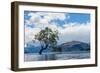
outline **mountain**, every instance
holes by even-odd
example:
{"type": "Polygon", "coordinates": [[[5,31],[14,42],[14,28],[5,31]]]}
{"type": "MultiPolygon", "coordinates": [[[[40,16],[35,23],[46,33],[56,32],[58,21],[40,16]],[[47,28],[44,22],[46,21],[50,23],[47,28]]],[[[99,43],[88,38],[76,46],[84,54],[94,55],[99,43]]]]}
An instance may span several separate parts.
{"type": "MultiPolygon", "coordinates": [[[[41,48],[38,46],[37,47],[33,46],[28,46],[24,48],[24,53],[39,53],[39,52],[41,48]]],[[[45,49],[47,50],[43,50],[43,52],[51,52],[53,50],[49,48],[45,49]]]]}
{"type": "Polygon", "coordinates": [[[60,47],[61,48],[63,52],[70,51],[86,51],[90,50],[90,45],[87,43],[82,42],[78,41],[70,41],[72,42],[67,42],[62,44],[57,47],[60,47]]]}
{"type": "MultiPolygon", "coordinates": [[[[87,43],[82,42],[78,41],[71,41],[69,42],[63,43],[57,46],[56,45],[56,49],[59,49],[60,47],[61,52],[75,51],[89,51],[90,49],[90,45],[87,43]]],[[[42,47],[38,46],[37,47],[32,45],[28,45],[28,46],[24,48],[24,53],[39,53],[39,52],[41,48],[42,47]]],[[[47,48],[47,49],[42,52],[52,52],[52,49],[51,48],[47,48]]],[[[54,51],[57,52],[57,51],[58,50],[54,51]]]]}
{"type": "Polygon", "coordinates": [[[33,46],[29,46],[24,48],[24,53],[38,53],[40,49],[41,48],[33,46]]]}

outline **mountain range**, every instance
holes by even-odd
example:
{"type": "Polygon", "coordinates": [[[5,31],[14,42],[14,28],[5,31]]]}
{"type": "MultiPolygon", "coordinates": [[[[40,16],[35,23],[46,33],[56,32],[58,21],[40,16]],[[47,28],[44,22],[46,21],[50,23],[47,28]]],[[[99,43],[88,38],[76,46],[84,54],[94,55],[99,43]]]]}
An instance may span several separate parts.
{"type": "MultiPolygon", "coordinates": [[[[90,46],[89,43],[85,43],[80,41],[72,41],[64,43],[63,43],[57,46],[57,48],[61,48],[61,52],[65,52],[74,51],[89,51],[90,50],[90,46]]],[[[38,53],[39,52],[41,48],[39,47],[32,46],[28,46],[24,48],[24,53],[38,53]]],[[[49,48],[47,48],[47,49],[42,52],[49,52],[53,51],[49,48]]]]}
{"type": "Polygon", "coordinates": [[[85,51],[90,50],[90,45],[87,43],[82,42],[78,41],[73,41],[65,43],[64,43],[58,46],[63,49],[61,50],[63,51],[85,51]]]}

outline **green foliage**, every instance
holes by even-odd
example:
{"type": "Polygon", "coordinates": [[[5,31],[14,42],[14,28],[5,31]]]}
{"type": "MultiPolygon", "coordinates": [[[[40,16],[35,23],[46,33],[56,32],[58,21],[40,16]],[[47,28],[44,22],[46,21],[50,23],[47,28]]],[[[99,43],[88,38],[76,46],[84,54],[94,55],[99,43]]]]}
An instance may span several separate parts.
{"type": "Polygon", "coordinates": [[[39,41],[41,46],[41,49],[39,53],[42,54],[42,51],[46,49],[50,46],[51,47],[55,46],[57,43],[58,38],[59,39],[58,35],[58,31],[56,30],[57,31],[52,31],[50,28],[46,27],[45,29],[40,31],[39,33],[35,35],[35,39],[39,41]]]}

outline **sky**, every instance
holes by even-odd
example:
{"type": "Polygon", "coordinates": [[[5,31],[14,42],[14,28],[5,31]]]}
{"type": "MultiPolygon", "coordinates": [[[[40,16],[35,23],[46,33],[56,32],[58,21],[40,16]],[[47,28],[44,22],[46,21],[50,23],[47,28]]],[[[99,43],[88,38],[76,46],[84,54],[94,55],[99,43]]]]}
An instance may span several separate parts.
{"type": "Polygon", "coordinates": [[[24,28],[25,34],[25,38],[24,36],[25,42],[25,44],[31,43],[33,39],[34,41],[33,45],[34,44],[35,45],[40,43],[38,41],[34,39],[34,37],[38,32],[46,27],[48,27],[52,29],[53,31],[58,30],[59,34],[58,32],[59,37],[58,44],[60,44],[71,41],[79,41],[89,43],[90,41],[90,14],[80,13],[75,13],[59,12],[47,12],[31,11],[24,11],[24,24],[25,30],[24,28]]]}

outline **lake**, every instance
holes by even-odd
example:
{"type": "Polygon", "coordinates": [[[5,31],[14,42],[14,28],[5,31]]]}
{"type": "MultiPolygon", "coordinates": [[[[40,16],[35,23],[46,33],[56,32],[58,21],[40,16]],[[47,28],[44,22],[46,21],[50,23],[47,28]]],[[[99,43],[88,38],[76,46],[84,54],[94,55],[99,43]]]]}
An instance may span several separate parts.
{"type": "Polygon", "coordinates": [[[70,52],[63,52],[61,53],[57,52],[43,53],[41,55],[37,53],[28,53],[24,54],[24,61],[28,62],[29,61],[43,61],[56,60],[64,60],[77,59],[86,59],[90,58],[90,52],[88,51],[74,51],[70,52]]]}

